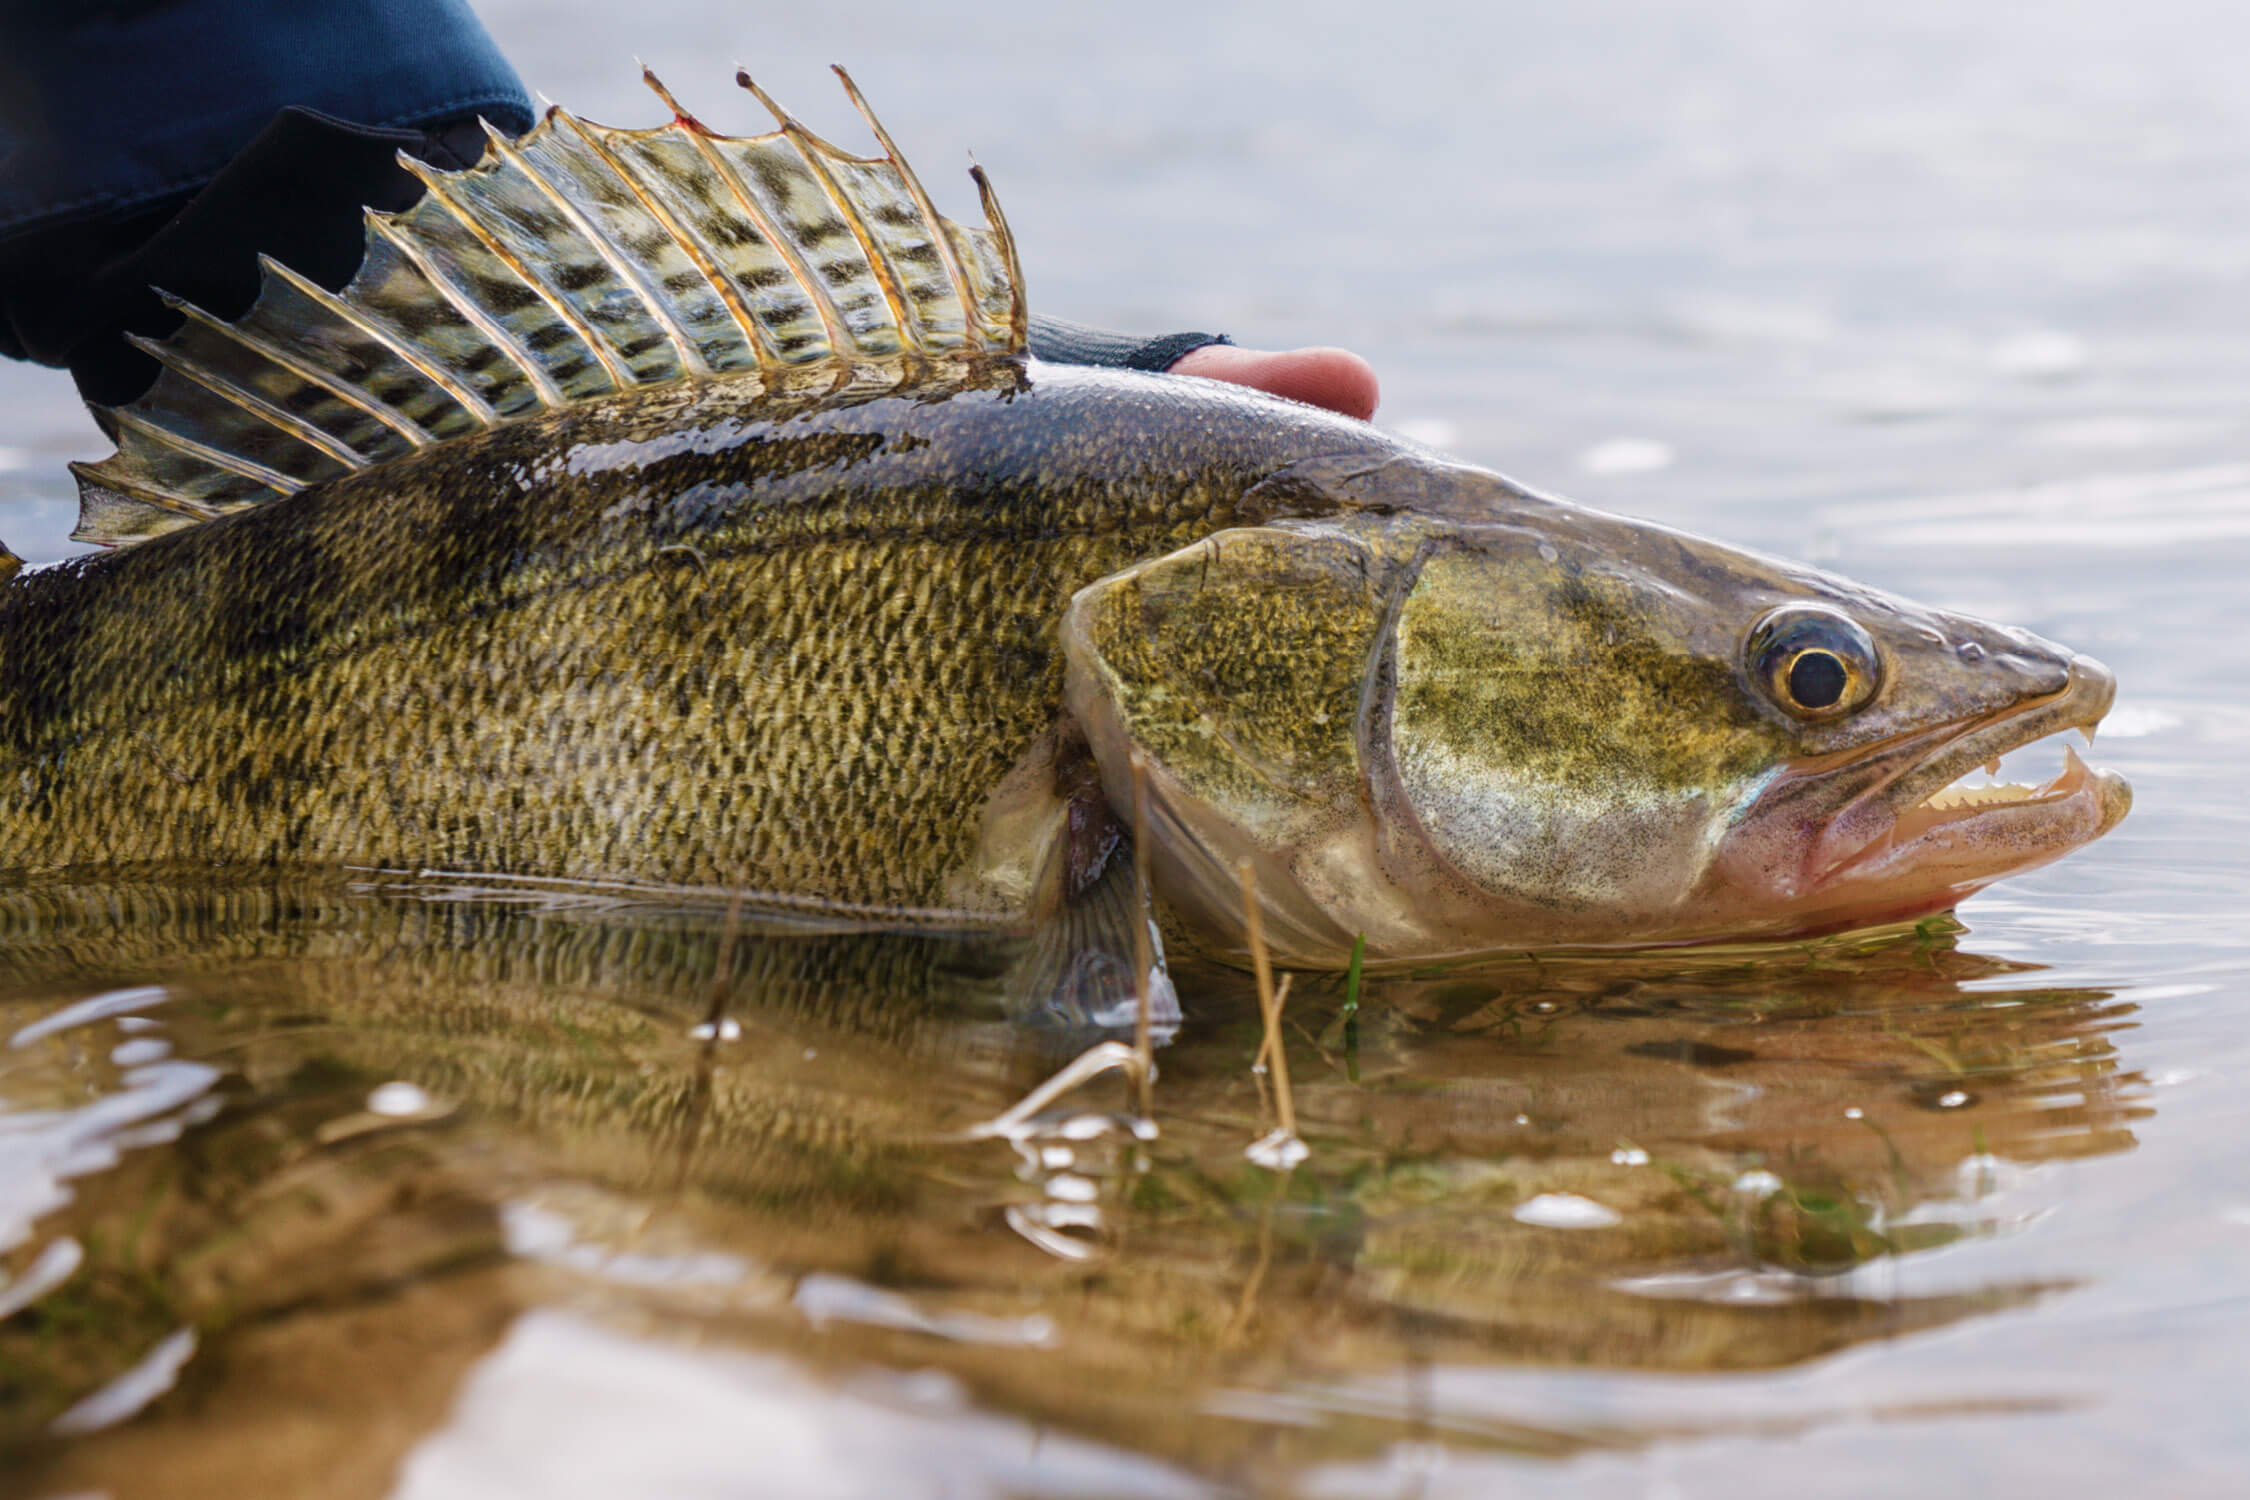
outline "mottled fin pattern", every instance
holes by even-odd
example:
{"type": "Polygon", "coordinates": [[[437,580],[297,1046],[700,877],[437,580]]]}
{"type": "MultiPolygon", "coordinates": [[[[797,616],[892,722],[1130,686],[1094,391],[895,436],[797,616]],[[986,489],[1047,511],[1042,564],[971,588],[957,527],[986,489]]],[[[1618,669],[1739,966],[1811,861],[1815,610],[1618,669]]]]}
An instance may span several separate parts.
{"type": "Polygon", "coordinates": [[[82,493],[77,539],[113,546],[138,541],[494,425],[639,386],[687,380],[758,379],[771,393],[915,377],[948,360],[1023,352],[1027,322],[1013,242],[982,172],[975,172],[989,227],[970,230],[943,218],[843,70],[836,71],[885,152],[858,157],[811,133],[742,73],[736,79],[775,114],[779,130],[749,138],[718,136],[682,110],[652,74],[643,75],[676,116],[663,127],[630,131],[591,124],[556,108],[519,140],[498,135],[478,165],[450,173],[401,157],[428,189],[411,210],[369,214],[366,259],[348,287],[336,294],[269,260],[257,303],[233,324],[172,298],[186,322],[164,342],[134,341],[164,367],[153,389],[129,406],[95,412],[119,450],[101,463],[73,465],[82,493]]]}

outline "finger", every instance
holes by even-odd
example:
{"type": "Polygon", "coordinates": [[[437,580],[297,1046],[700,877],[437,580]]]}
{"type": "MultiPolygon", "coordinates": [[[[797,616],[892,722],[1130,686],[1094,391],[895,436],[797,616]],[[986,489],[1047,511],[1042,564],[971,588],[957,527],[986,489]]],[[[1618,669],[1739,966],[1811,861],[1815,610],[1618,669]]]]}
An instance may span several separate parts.
{"type": "Polygon", "coordinates": [[[1188,352],[1169,367],[1171,372],[1227,381],[1318,406],[1363,420],[1372,416],[1379,402],[1379,385],[1372,367],[1360,356],[1339,348],[1312,348],[1281,352],[1260,351],[1227,345],[1207,345],[1188,352]]]}

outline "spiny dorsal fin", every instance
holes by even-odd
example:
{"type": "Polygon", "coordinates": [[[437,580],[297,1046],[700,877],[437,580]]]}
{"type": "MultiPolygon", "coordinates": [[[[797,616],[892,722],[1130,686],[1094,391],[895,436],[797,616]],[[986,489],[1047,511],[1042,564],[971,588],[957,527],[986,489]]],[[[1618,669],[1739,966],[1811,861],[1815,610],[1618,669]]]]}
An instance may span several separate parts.
{"type": "Polygon", "coordinates": [[[771,392],[869,379],[898,381],[951,358],[1022,353],[1028,329],[1013,242],[981,171],[975,172],[989,227],[969,230],[942,217],[843,69],[835,70],[885,152],[861,158],[815,136],[741,72],[736,79],[773,112],[781,128],[757,137],[718,136],[688,114],[645,68],[643,77],[675,114],[670,124],[636,131],[593,125],[555,107],[519,140],[490,131],[492,148],[476,166],[450,173],[401,157],[428,190],[407,212],[368,215],[366,260],[339,294],[268,260],[258,301],[234,324],[171,298],[187,321],[165,341],[132,340],[164,367],[152,390],[128,407],[96,411],[119,450],[100,464],[80,464],[80,540],[119,546],[269,499],[466,433],[642,384],[755,377],[771,392]]]}

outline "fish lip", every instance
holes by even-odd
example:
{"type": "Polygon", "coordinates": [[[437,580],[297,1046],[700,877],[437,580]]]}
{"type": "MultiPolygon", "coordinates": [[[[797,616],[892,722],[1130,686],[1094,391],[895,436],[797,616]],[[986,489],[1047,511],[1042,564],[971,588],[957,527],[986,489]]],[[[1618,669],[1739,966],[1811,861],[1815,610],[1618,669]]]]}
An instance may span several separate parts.
{"type": "Polygon", "coordinates": [[[2074,728],[2091,732],[2115,701],[2115,679],[2108,669],[2090,657],[2072,656],[2065,685],[2056,692],[1900,739],[1878,757],[1890,770],[1843,807],[1821,839],[1810,864],[1815,879],[1824,885],[1865,873],[1941,829],[1955,831],[1981,824],[1994,827],[2036,819],[2084,830],[2088,810],[2096,813],[2091,830],[2009,862],[1976,880],[1978,884],[2063,854],[2109,831],[2129,808],[2130,792],[2117,773],[2086,767],[2073,753],[2062,777],[2028,798],[1928,812],[1899,839],[1901,824],[1926,807],[1931,797],[1977,767],[2025,745],[2074,728]]]}

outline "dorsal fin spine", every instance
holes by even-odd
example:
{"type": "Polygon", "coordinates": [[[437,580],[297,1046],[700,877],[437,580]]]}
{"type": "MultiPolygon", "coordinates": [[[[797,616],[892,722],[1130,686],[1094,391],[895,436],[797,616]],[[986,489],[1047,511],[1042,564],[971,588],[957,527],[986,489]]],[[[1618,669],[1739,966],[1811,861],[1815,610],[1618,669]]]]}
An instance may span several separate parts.
{"type": "Polygon", "coordinates": [[[845,158],[855,158],[855,154],[820,135],[792,114],[761,86],[756,83],[746,69],[738,65],[736,75],[738,85],[752,93],[774,118],[784,134],[788,135],[801,151],[809,151],[845,158]]]}
{"type": "Polygon", "coordinates": [[[866,222],[820,157],[818,152],[808,147],[804,132],[793,127],[787,132],[812,174],[821,185],[859,245],[898,326],[902,341],[908,352],[926,356],[929,352],[917,311],[906,296],[893,264],[866,222]]]}
{"type": "Polygon", "coordinates": [[[152,422],[127,408],[108,408],[107,416],[120,426],[225,471],[252,480],[285,496],[304,487],[302,482],[235,454],[229,454],[152,422]]]}
{"type": "Polygon", "coordinates": [[[196,520],[211,519],[223,513],[219,508],[181,496],[139,485],[115,475],[97,472],[99,465],[85,461],[73,461],[66,467],[83,484],[110,490],[142,503],[196,520]]]}
{"type": "Polygon", "coordinates": [[[500,321],[492,317],[474,298],[467,296],[409,236],[398,231],[387,215],[371,210],[364,215],[369,232],[380,237],[418,270],[425,280],[470,324],[478,329],[524,377],[542,405],[552,409],[564,404],[564,397],[543,363],[531,354],[500,321]]]}
{"type": "Polygon", "coordinates": [[[783,261],[820,318],[830,350],[843,356],[857,348],[823,278],[807,263],[798,247],[781,231],[737,169],[701,130],[687,132],[697,151],[727,187],[769,248],[783,261]]]}
{"type": "Polygon", "coordinates": [[[859,245],[898,326],[902,343],[910,353],[926,355],[928,351],[917,314],[899,283],[895,268],[864,220],[821,159],[819,153],[808,145],[805,132],[793,125],[785,131],[816,181],[820,184],[859,245]]]}
{"type": "MultiPolygon", "coordinates": [[[[481,121],[494,150],[528,180],[593,248],[622,286],[630,290],[672,346],[684,372],[692,377],[707,377],[712,373],[698,348],[661,297],[654,295],[638,271],[621,255],[609,235],[591,221],[573,201],[531,163],[530,158],[487,121],[481,121]]],[[[558,111],[562,118],[576,123],[572,117],[558,111]]]]}
{"type": "MultiPolygon", "coordinates": [[[[744,303],[729,278],[720,270],[714,257],[658,197],[576,117],[559,111],[558,116],[626,186],[708,282],[751,347],[762,373],[769,368],[770,338],[744,303]]],[[[708,365],[691,341],[678,334],[700,373],[709,373],[708,365]]]]}
{"type": "Polygon", "coordinates": [[[400,161],[424,185],[428,199],[437,203],[493,256],[511,272],[582,341],[609,378],[614,389],[625,390],[637,382],[612,345],[570,303],[464,207],[444,183],[444,174],[402,153],[400,161]]]}
{"type": "Polygon", "coordinates": [[[267,275],[283,282],[351,327],[358,330],[437,387],[486,428],[496,425],[499,419],[490,404],[468,384],[414,348],[412,343],[380,320],[347,303],[314,282],[262,253],[258,262],[267,275]]]}
{"type": "Polygon", "coordinates": [[[916,313],[878,241],[822,159],[824,152],[842,156],[848,153],[816,136],[750,78],[746,70],[738,70],[737,83],[750,92],[771,112],[806,167],[857,242],[897,323],[902,343],[909,352],[926,356],[929,350],[916,313]]]}
{"type": "Polygon", "coordinates": [[[129,343],[173,372],[264,421],[298,441],[353,469],[366,467],[372,460],[341,440],[174,353],[168,346],[138,334],[127,335],[129,343]]]}
{"type": "MultiPolygon", "coordinates": [[[[831,65],[853,103],[891,162],[895,165],[926,224],[942,227],[943,221],[904,153],[900,151],[846,70],[841,65],[831,65]]],[[[981,350],[988,346],[979,326],[974,296],[949,236],[940,228],[933,236],[933,246],[962,309],[964,338],[969,348],[981,350]]]]}
{"type": "Polygon", "coordinates": [[[1028,346],[1029,316],[1021,267],[1014,239],[989,179],[980,165],[972,165],[971,176],[979,191],[982,208],[1001,251],[1011,290],[1010,322],[1012,347],[1020,350],[1028,346]]]}
{"type": "Polygon", "coordinates": [[[217,333],[293,375],[324,390],[389,427],[413,447],[426,447],[436,441],[415,422],[362,390],[242,328],[232,325],[175,296],[159,293],[168,305],[197,322],[200,326],[217,333]]]}

